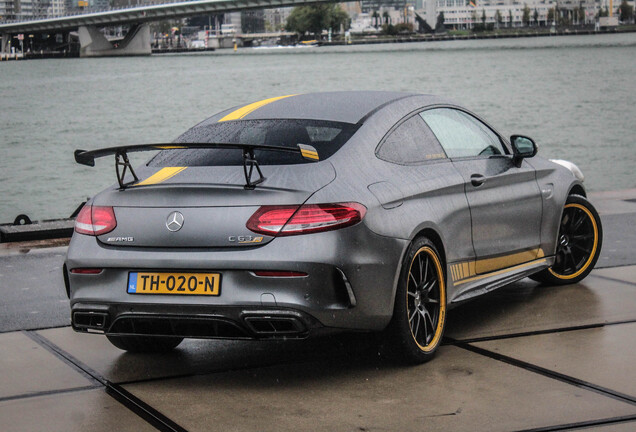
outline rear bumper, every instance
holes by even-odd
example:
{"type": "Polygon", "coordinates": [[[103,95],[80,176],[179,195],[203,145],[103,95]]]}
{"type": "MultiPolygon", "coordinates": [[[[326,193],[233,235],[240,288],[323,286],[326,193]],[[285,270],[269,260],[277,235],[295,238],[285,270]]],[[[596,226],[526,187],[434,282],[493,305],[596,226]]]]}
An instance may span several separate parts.
{"type": "Polygon", "coordinates": [[[252,339],[275,338],[304,338],[314,329],[322,326],[309,315],[296,311],[278,308],[206,307],[191,306],[179,307],[172,305],[159,306],[155,305],[141,305],[133,307],[123,304],[89,304],[75,303],[72,310],[72,325],[75,332],[100,333],[111,335],[140,335],[175,336],[197,338],[252,339]]]}
{"type": "Polygon", "coordinates": [[[407,241],[378,236],[361,224],[341,230],[307,235],[277,238],[265,246],[247,249],[210,249],[113,247],[101,244],[93,237],[75,234],[72,240],[65,263],[68,270],[79,268],[103,268],[100,274],[67,274],[74,330],[82,331],[97,331],[112,334],[156,334],[168,331],[188,337],[304,337],[313,329],[324,326],[351,330],[379,330],[385,327],[391,318],[396,280],[407,241]],[[126,293],[129,272],[142,270],[165,271],[211,271],[221,273],[221,292],[219,296],[134,295],[126,293]],[[305,277],[260,277],[255,275],[254,270],[277,270],[305,272],[305,277]]]}

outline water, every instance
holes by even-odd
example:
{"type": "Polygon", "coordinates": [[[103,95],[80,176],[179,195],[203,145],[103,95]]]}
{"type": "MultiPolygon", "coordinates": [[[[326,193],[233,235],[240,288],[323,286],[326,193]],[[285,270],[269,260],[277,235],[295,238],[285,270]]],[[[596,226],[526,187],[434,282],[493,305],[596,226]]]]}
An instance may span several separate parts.
{"type": "Polygon", "coordinates": [[[36,219],[67,217],[81,201],[115,181],[112,158],[98,160],[95,169],[73,163],[73,151],[125,144],[171,141],[183,131],[221,109],[279,95],[320,91],[361,89],[409,91],[444,95],[455,99],[487,119],[506,136],[514,133],[530,135],[539,143],[541,156],[574,161],[585,172],[588,190],[609,190],[636,187],[634,128],[636,109],[636,34],[425,43],[393,44],[356,47],[307,48],[296,50],[244,50],[191,55],[8,62],[0,64],[0,222],[10,222],[22,212],[36,219]]]}

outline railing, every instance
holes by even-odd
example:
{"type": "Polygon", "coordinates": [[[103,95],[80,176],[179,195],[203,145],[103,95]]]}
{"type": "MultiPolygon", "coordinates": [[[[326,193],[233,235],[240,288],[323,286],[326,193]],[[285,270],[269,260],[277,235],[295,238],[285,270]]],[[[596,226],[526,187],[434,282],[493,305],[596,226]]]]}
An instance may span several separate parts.
{"type": "Polygon", "coordinates": [[[75,11],[71,13],[44,15],[34,15],[24,19],[4,20],[0,20],[0,24],[9,24],[18,23],[35,20],[43,20],[57,18],[69,17],[96,13],[107,12],[131,9],[147,6],[151,6],[169,4],[188,3],[188,1],[182,1],[166,0],[164,1],[155,1],[151,3],[140,3],[119,7],[99,8],[101,9],[93,8],[89,8],[79,11],[75,11]]]}

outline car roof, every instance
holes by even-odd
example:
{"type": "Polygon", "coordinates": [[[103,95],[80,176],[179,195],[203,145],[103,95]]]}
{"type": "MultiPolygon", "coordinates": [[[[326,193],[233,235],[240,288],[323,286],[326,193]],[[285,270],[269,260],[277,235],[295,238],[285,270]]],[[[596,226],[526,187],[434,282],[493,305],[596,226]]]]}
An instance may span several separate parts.
{"type": "Polygon", "coordinates": [[[340,91],[334,92],[310,93],[275,97],[244,105],[238,106],[221,112],[207,119],[198,126],[224,121],[267,119],[307,119],[342,122],[354,124],[361,122],[372,113],[385,106],[403,99],[411,97],[418,97],[422,99],[422,106],[440,102],[439,97],[414,93],[383,91],[340,91]]]}

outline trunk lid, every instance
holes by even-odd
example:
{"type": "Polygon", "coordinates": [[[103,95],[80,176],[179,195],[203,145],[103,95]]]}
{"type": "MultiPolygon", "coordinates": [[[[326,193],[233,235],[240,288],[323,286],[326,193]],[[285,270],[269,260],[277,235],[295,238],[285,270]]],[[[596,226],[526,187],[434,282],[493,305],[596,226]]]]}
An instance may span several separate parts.
{"type": "MultiPolygon", "coordinates": [[[[246,228],[246,222],[261,205],[302,204],[316,191],[335,179],[335,171],[331,163],[324,161],[320,163],[278,166],[274,165],[261,167],[266,180],[252,190],[246,189],[242,166],[205,167],[188,167],[173,177],[156,184],[129,187],[123,191],[115,188],[100,193],[93,201],[93,205],[113,207],[117,223],[115,230],[97,237],[102,243],[124,247],[147,247],[176,248],[181,247],[222,248],[252,247],[266,244],[274,238],[254,233],[246,228]]],[[[144,167],[138,171],[140,179],[148,178],[157,172],[157,168],[144,167]]]]}

